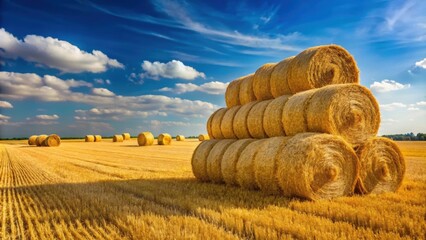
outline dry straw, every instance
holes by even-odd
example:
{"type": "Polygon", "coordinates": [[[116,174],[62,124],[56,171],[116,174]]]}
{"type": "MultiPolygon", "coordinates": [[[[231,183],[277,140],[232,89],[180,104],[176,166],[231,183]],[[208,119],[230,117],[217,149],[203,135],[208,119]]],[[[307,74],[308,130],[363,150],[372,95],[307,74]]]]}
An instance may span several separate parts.
{"type": "Polygon", "coordinates": [[[254,169],[254,160],[259,152],[260,148],[266,139],[262,139],[253,142],[248,145],[241,153],[239,157],[238,161],[236,165],[236,180],[239,186],[246,189],[254,189],[258,188],[255,180],[254,169]]]}
{"type": "Polygon", "coordinates": [[[284,195],[289,197],[296,196],[313,200],[324,199],[328,199],[341,196],[346,196],[352,194],[356,183],[359,171],[359,165],[358,158],[351,146],[344,141],[341,137],[327,134],[303,133],[295,136],[288,140],[282,152],[277,157],[277,172],[276,176],[281,189],[284,195]]]}
{"type": "Polygon", "coordinates": [[[101,142],[102,140],[102,136],[100,135],[95,135],[94,137],[94,141],[97,142],[101,142]]]}
{"type": "Polygon", "coordinates": [[[237,185],[236,176],[236,166],[241,153],[249,144],[257,140],[253,139],[242,139],[236,141],[229,146],[224,154],[222,158],[221,169],[222,175],[224,182],[230,185],[237,185]]]}
{"type": "Polygon", "coordinates": [[[288,79],[290,72],[290,63],[292,59],[296,56],[292,56],[283,60],[277,64],[272,72],[270,80],[271,93],[274,98],[276,98],[283,95],[287,95],[292,93],[292,92],[289,87],[288,83],[288,79]]]}
{"type": "Polygon", "coordinates": [[[172,141],[172,138],[170,134],[166,133],[163,133],[159,134],[157,139],[158,143],[158,145],[170,145],[172,141]]]}
{"type": "Polygon", "coordinates": [[[58,147],[60,145],[61,141],[60,137],[59,136],[55,134],[52,134],[50,135],[43,141],[42,146],[51,147],[58,147]]]}
{"type": "Polygon", "coordinates": [[[214,116],[211,122],[211,129],[212,135],[210,136],[214,139],[223,139],[224,137],[221,131],[221,123],[224,116],[227,110],[226,108],[221,108],[214,113],[214,116]]]}
{"type": "Polygon", "coordinates": [[[215,111],[215,112],[211,114],[207,122],[206,126],[208,134],[208,136],[212,137],[213,136],[212,129],[212,121],[217,111],[215,111]]]}
{"type": "MultiPolygon", "coordinates": [[[[253,89],[253,75],[255,74],[251,74],[246,76],[245,75],[244,79],[240,80],[241,81],[240,85],[239,98],[240,104],[243,105],[256,100],[253,89]]],[[[229,96],[232,97],[234,96],[229,96]]]]}
{"type": "Polygon", "coordinates": [[[198,145],[198,146],[195,150],[192,156],[191,164],[193,173],[196,178],[201,181],[208,181],[210,180],[207,173],[207,159],[210,152],[214,145],[220,141],[218,140],[207,140],[209,141],[204,141],[198,145]]]}
{"type": "Polygon", "coordinates": [[[123,140],[123,135],[114,135],[112,140],[114,141],[112,142],[123,142],[124,138],[123,140]]]}
{"type": "Polygon", "coordinates": [[[95,136],[93,135],[86,135],[85,138],[85,142],[94,142],[95,140],[95,136]]]}
{"type": "Polygon", "coordinates": [[[247,122],[248,114],[253,106],[258,102],[254,101],[247,104],[241,106],[235,115],[233,121],[233,128],[235,136],[240,139],[245,138],[251,138],[251,136],[248,129],[247,122]]]}
{"type": "Polygon", "coordinates": [[[43,142],[48,136],[49,135],[39,135],[36,139],[36,146],[42,146],[43,142]]]}
{"type": "Polygon", "coordinates": [[[405,162],[404,157],[396,143],[389,139],[380,137],[375,137],[368,140],[357,149],[357,154],[360,161],[360,177],[357,186],[357,192],[364,193],[373,193],[394,192],[400,187],[405,173],[405,162]]]}
{"type": "Polygon", "coordinates": [[[28,141],[28,145],[36,145],[36,141],[38,136],[37,135],[33,135],[29,137],[28,141]]]}
{"type": "Polygon", "coordinates": [[[292,135],[303,132],[318,132],[334,134],[341,136],[347,141],[355,146],[361,144],[369,138],[376,135],[380,124],[380,115],[378,103],[374,97],[368,89],[358,84],[340,84],[338,85],[331,85],[299,93],[289,98],[288,102],[285,104],[283,112],[283,124],[287,135],[292,135]]]}
{"type": "Polygon", "coordinates": [[[122,136],[123,136],[123,140],[130,140],[131,138],[131,137],[130,133],[123,133],[122,136]]]}
{"type": "Polygon", "coordinates": [[[273,100],[268,104],[264,112],[263,119],[263,128],[265,132],[268,137],[283,136],[285,135],[282,119],[283,109],[285,104],[290,96],[288,95],[284,95],[273,100]]]}
{"type": "Polygon", "coordinates": [[[250,110],[247,116],[247,127],[250,134],[253,138],[263,138],[267,137],[267,136],[263,127],[264,112],[268,105],[272,100],[267,100],[265,101],[261,101],[256,103],[250,110]]]}
{"type": "Polygon", "coordinates": [[[183,135],[177,135],[176,137],[176,141],[185,141],[185,136],[183,135]]]}
{"type": "Polygon", "coordinates": [[[253,91],[255,96],[257,100],[265,100],[272,99],[273,97],[271,92],[270,81],[271,75],[273,71],[276,64],[277,63],[267,63],[258,68],[253,77],[253,91]]]}
{"type": "Polygon", "coordinates": [[[205,134],[201,134],[198,136],[198,140],[201,141],[210,140],[210,139],[209,135],[205,134]]]}
{"type": "Polygon", "coordinates": [[[153,145],[154,141],[154,137],[152,133],[150,132],[141,132],[138,136],[137,141],[139,146],[146,146],[153,145]]]}
{"type": "Polygon", "coordinates": [[[237,140],[235,139],[224,139],[215,144],[215,145],[211,150],[207,158],[207,174],[210,180],[217,183],[223,182],[223,178],[221,168],[222,159],[225,152],[231,144],[235,142],[237,140]]]}
{"type": "Polygon", "coordinates": [[[230,108],[234,106],[240,105],[239,95],[240,89],[240,84],[245,77],[241,77],[239,78],[234,80],[230,82],[226,90],[225,95],[225,99],[226,105],[229,109],[230,108]]]}
{"type": "Polygon", "coordinates": [[[234,118],[241,106],[235,106],[228,108],[225,114],[222,119],[220,127],[222,134],[225,139],[230,139],[237,138],[237,137],[234,132],[233,125],[234,118]]]}

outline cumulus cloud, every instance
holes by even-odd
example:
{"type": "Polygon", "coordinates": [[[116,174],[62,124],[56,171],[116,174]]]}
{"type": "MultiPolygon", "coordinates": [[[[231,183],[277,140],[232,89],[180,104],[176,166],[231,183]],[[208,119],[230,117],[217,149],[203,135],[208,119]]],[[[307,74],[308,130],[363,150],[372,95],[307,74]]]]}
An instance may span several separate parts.
{"type": "Polygon", "coordinates": [[[112,82],[108,79],[104,80],[105,79],[101,79],[97,78],[99,79],[94,79],[94,81],[95,83],[103,85],[104,84],[110,85],[111,83],[112,82]]]}
{"type": "Polygon", "coordinates": [[[87,72],[97,73],[106,71],[109,68],[124,68],[124,65],[115,59],[111,59],[102,52],[98,50],[94,50],[90,53],[84,51],[66,41],[60,40],[56,38],[33,35],[26,35],[22,41],[18,39],[3,28],[0,28],[0,56],[13,59],[20,58],[27,60],[25,61],[33,62],[52,68],[58,69],[64,72],[74,73],[87,72]]]}
{"type": "Polygon", "coordinates": [[[6,101],[0,101],[0,108],[13,108],[13,105],[10,103],[6,101]]]}
{"type": "Polygon", "coordinates": [[[140,117],[145,118],[151,116],[167,116],[167,113],[153,110],[154,111],[141,111],[131,110],[123,108],[94,108],[87,110],[75,110],[76,115],[73,119],[80,120],[94,120],[103,119],[122,120],[123,118],[134,117],[140,117]]]}
{"type": "Polygon", "coordinates": [[[414,107],[410,107],[406,110],[413,111],[418,111],[421,109],[419,108],[414,107]]]}
{"type": "Polygon", "coordinates": [[[53,115],[36,115],[35,117],[36,119],[45,120],[55,120],[59,119],[59,116],[55,114],[53,115]]]}
{"type": "Polygon", "coordinates": [[[10,117],[2,114],[0,114],[0,125],[8,125],[9,123],[9,121],[10,117]]]}
{"type": "Polygon", "coordinates": [[[381,92],[379,93],[394,91],[410,88],[410,84],[402,84],[392,80],[385,79],[380,82],[374,82],[374,83],[370,85],[370,89],[376,92],[381,92]]]}
{"type": "Polygon", "coordinates": [[[109,90],[105,88],[93,88],[92,91],[92,93],[96,95],[108,97],[115,96],[115,94],[109,90]]]}
{"type": "Polygon", "coordinates": [[[419,106],[426,106],[426,101],[419,101],[421,102],[417,102],[416,105],[419,106]]]}
{"type": "Polygon", "coordinates": [[[426,69],[426,58],[424,58],[424,59],[419,61],[415,63],[415,66],[418,67],[425,69],[426,69]]]}
{"type": "Polygon", "coordinates": [[[140,78],[148,78],[156,80],[163,78],[173,79],[177,78],[187,80],[193,80],[199,77],[204,78],[206,77],[204,73],[198,71],[192,67],[184,65],[181,61],[175,60],[166,63],[162,63],[157,61],[153,62],[147,61],[143,61],[141,67],[145,72],[140,74],[140,78]]]}
{"type": "Polygon", "coordinates": [[[164,126],[182,127],[200,126],[205,126],[202,124],[195,124],[190,122],[172,121],[166,121],[152,120],[148,123],[150,123],[151,127],[156,128],[164,126]]]}
{"type": "Polygon", "coordinates": [[[381,103],[380,108],[387,111],[392,111],[400,108],[404,108],[408,106],[407,105],[402,103],[396,102],[388,104],[382,104],[381,103]]]}
{"type": "Polygon", "coordinates": [[[173,92],[179,94],[197,91],[215,95],[224,94],[229,83],[225,83],[217,81],[213,81],[211,82],[205,83],[201,85],[191,84],[193,83],[181,84],[182,83],[175,84],[175,88],[167,88],[169,87],[162,88],[158,91],[169,92],[173,92]]]}

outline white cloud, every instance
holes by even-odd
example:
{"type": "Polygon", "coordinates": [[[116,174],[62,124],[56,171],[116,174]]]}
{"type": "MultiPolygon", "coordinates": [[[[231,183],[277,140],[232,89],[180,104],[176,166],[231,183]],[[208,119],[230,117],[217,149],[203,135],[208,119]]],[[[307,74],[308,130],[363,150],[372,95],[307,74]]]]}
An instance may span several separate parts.
{"type": "Polygon", "coordinates": [[[10,103],[6,101],[0,101],[0,108],[13,108],[13,105],[10,103]]]}
{"type": "Polygon", "coordinates": [[[415,66],[420,67],[426,69],[426,58],[424,58],[424,59],[415,63],[415,66]]]}
{"type": "Polygon", "coordinates": [[[143,61],[141,67],[145,72],[140,74],[140,78],[149,78],[157,80],[162,77],[163,78],[167,78],[171,79],[176,78],[187,80],[192,80],[198,77],[205,78],[205,74],[196,70],[192,67],[184,65],[181,61],[173,60],[167,63],[163,63],[156,61],[155,62],[143,61]]]}
{"type": "Polygon", "coordinates": [[[77,120],[96,120],[103,119],[122,120],[123,118],[134,117],[140,117],[145,118],[151,116],[167,116],[167,113],[153,110],[151,111],[143,111],[131,110],[123,108],[94,108],[87,110],[74,110],[77,116],[73,117],[77,120]]]}
{"type": "Polygon", "coordinates": [[[419,106],[426,106],[426,101],[419,101],[421,102],[417,102],[416,105],[419,106]]]}
{"type": "Polygon", "coordinates": [[[104,84],[111,85],[111,81],[109,79],[105,79],[107,80],[96,78],[98,79],[94,79],[94,81],[95,83],[103,85],[104,84]]]}
{"type": "Polygon", "coordinates": [[[421,109],[414,107],[410,107],[406,110],[413,111],[418,111],[421,109]]]}
{"type": "Polygon", "coordinates": [[[166,87],[159,90],[159,91],[168,92],[173,92],[179,94],[197,91],[215,95],[224,94],[229,83],[226,83],[215,81],[211,82],[205,83],[201,85],[191,84],[193,83],[181,84],[182,83],[175,84],[175,88],[170,88],[166,87]]]}
{"type": "Polygon", "coordinates": [[[6,120],[10,119],[10,117],[2,114],[0,114],[0,120],[6,120]]]}
{"type": "Polygon", "coordinates": [[[93,88],[92,91],[93,94],[101,96],[110,97],[115,96],[115,94],[109,90],[105,88],[93,88]]]}
{"type": "Polygon", "coordinates": [[[109,68],[124,68],[123,64],[114,59],[111,59],[102,52],[98,50],[94,50],[90,53],[84,51],[66,41],[60,40],[56,38],[33,35],[27,35],[23,40],[19,40],[3,28],[0,28],[0,48],[4,51],[0,51],[0,56],[13,59],[22,58],[28,61],[43,65],[52,68],[58,69],[64,72],[74,73],[87,72],[91,72],[96,73],[105,71],[109,68]]]}
{"type": "Polygon", "coordinates": [[[55,120],[59,119],[59,116],[55,114],[53,115],[38,115],[35,117],[36,119],[45,120],[55,120]]]}
{"type": "Polygon", "coordinates": [[[395,109],[403,108],[407,107],[407,105],[402,103],[396,102],[388,104],[382,104],[381,103],[380,108],[387,111],[397,110],[395,109]]]}
{"type": "Polygon", "coordinates": [[[371,90],[382,93],[385,92],[395,91],[409,88],[410,86],[410,84],[402,84],[392,80],[385,79],[380,82],[375,82],[369,86],[371,90]]]}
{"type": "Polygon", "coordinates": [[[204,126],[204,124],[195,124],[190,122],[172,121],[167,121],[151,120],[150,123],[151,127],[156,128],[157,128],[161,126],[166,126],[183,127],[200,126],[204,126]]]}

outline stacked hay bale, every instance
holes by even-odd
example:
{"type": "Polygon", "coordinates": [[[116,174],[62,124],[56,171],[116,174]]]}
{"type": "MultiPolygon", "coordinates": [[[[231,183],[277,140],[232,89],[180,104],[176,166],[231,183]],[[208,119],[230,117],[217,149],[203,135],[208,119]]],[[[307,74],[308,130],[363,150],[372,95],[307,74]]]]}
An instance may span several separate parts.
{"type": "Polygon", "coordinates": [[[359,73],[355,60],[344,48],[334,45],[327,45],[307,49],[296,56],[285,59],[277,64],[269,63],[262,66],[253,74],[236,79],[229,84],[225,94],[226,108],[222,108],[213,113],[207,121],[207,131],[211,140],[203,141],[194,152],[192,159],[192,167],[195,177],[200,180],[239,186],[248,189],[259,189],[267,193],[301,197],[313,200],[351,195],[355,192],[362,193],[378,193],[397,190],[401,183],[405,172],[404,159],[396,144],[390,140],[376,137],[380,123],[380,111],[376,100],[369,90],[359,84],[359,73]]]}
{"type": "Polygon", "coordinates": [[[59,146],[61,142],[61,138],[56,134],[46,135],[43,134],[43,135],[36,136],[38,135],[33,135],[29,137],[28,142],[29,145],[33,145],[47,147],[55,147],[59,146]]]}

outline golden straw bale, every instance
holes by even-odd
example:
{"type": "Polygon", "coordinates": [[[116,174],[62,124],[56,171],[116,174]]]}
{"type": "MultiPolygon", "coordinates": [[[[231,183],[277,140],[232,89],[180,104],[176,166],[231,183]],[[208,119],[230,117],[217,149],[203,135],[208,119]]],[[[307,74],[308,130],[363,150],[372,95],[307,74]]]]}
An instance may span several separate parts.
{"type": "Polygon", "coordinates": [[[287,77],[288,86],[293,94],[299,92],[315,88],[319,88],[328,85],[334,84],[355,83],[359,83],[359,71],[356,63],[352,55],[343,48],[337,45],[323,45],[325,46],[320,46],[309,48],[300,53],[289,62],[289,73],[287,77]]]}
{"type": "Polygon", "coordinates": [[[198,140],[201,141],[210,140],[210,138],[208,134],[201,134],[198,136],[198,140]]]}
{"type": "Polygon", "coordinates": [[[210,180],[207,173],[207,159],[210,152],[214,145],[220,141],[218,140],[212,139],[214,140],[207,140],[200,143],[193,153],[191,163],[193,173],[196,178],[201,181],[208,181],[210,180]]]}
{"type": "Polygon", "coordinates": [[[100,135],[94,135],[94,141],[97,142],[101,142],[102,140],[102,136],[100,135]]]}
{"type": "Polygon", "coordinates": [[[207,132],[209,136],[209,137],[213,137],[212,128],[212,121],[217,111],[216,111],[212,113],[209,118],[206,125],[207,132]]]}
{"type": "Polygon", "coordinates": [[[94,142],[95,140],[95,136],[93,135],[86,135],[85,138],[85,142],[94,142]]]}
{"type": "Polygon", "coordinates": [[[37,137],[35,143],[36,141],[36,146],[42,146],[43,142],[48,136],[49,135],[45,135],[43,134],[44,135],[40,135],[37,137]]]}
{"type": "Polygon", "coordinates": [[[131,137],[130,133],[123,133],[122,136],[123,136],[123,140],[130,140],[131,138],[131,137]]]}
{"type": "Polygon", "coordinates": [[[241,106],[234,106],[229,108],[228,108],[225,114],[222,119],[220,127],[222,134],[225,139],[228,139],[237,138],[234,132],[233,125],[234,118],[241,106]]]}
{"type": "Polygon", "coordinates": [[[289,139],[283,151],[277,157],[277,179],[284,196],[296,196],[313,200],[334,198],[335,197],[351,195],[354,191],[359,172],[359,163],[358,158],[351,146],[338,136],[328,134],[306,133],[301,133],[289,139]]]}
{"type": "Polygon", "coordinates": [[[360,177],[356,186],[357,192],[366,194],[369,193],[376,193],[393,192],[397,190],[400,186],[404,177],[405,171],[405,162],[404,157],[396,143],[389,139],[380,137],[373,137],[364,143],[357,149],[357,153],[360,163],[360,177]]]}
{"type": "Polygon", "coordinates": [[[152,133],[150,132],[142,132],[138,135],[138,139],[137,139],[139,147],[140,146],[146,146],[153,145],[154,141],[154,137],[152,133]]]}
{"type": "Polygon", "coordinates": [[[271,92],[270,81],[271,75],[276,65],[276,63],[267,63],[258,68],[253,77],[253,91],[255,96],[257,100],[265,100],[272,99],[273,97],[271,92]]]}
{"type": "Polygon", "coordinates": [[[59,136],[55,134],[52,134],[50,135],[43,141],[42,146],[52,147],[56,147],[60,145],[61,141],[60,137],[59,136]]]}
{"type": "Polygon", "coordinates": [[[244,105],[248,103],[256,100],[253,89],[253,78],[254,74],[250,74],[241,79],[239,95],[239,100],[241,105],[244,105]]]}
{"type": "Polygon", "coordinates": [[[227,87],[225,94],[225,99],[226,105],[229,109],[230,108],[234,106],[240,105],[239,95],[240,89],[240,84],[245,78],[246,77],[241,77],[232,81],[231,81],[227,87]]]}
{"type": "Polygon", "coordinates": [[[210,180],[217,183],[223,182],[223,178],[221,168],[222,159],[225,152],[231,144],[235,142],[237,140],[235,139],[223,139],[214,145],[214,146],[211,150],[207,158],[207,174],[210,180]]]}
{"type": "Polygon", "coordinates": [[[37,135],[33,135],[29,137],[28,141],[28,145],[36,145],[36,141],[38,136],[37,135]]]}
{"type": "Polygon", "coordinates": [[[170,145],[172,141],[172,138],[170,134],[166,133],[163,133],[159,134],[157,139],[158,143],[158,145],[170,145]]]}
{"type": "Polygon", "coordinates": [[[124,141],[123,136],[124,135],[119,134],[121,135],[114,135],[112,140],[114,141],[112,142],[123,142],[124,141]]]}
{"type": "Polygon", "coordinates": [[[183,135],[177,135],[176,137],[176,141],[185,141],[185,136],[183,135]]]}
{"type": "Polygon", "coordinates": [[[236,166],[241,153],[249,144],[257,140],[253,139],[240,139],[231,144],[227,149],[222,158],[221,169],[222,174],[224,182],[230,185],[237,185],[236,178],[236,166]]]}
{"type": "Polygon", "coordinates": [[[235,136],[240,139],[245,138],[251,138],[251,136],[249,132],[247,124],[247,120],[248,114],[253,106],[258,102],[256,101],[252,101],[254,102],[251,102],[241,106],[235,115],[233,121],[233,128],[235,136]]]}
{"type": "Polygon", "coordinates": [[[211,138],[216,139],[222,139],[224,138],[222,133],[221,130],[221,124],[223,117],[225,114],[227,110],[227,108],[220,108],[222,109],[218,109],[214,114],[214,116],[211,122],[211,130],[212,134],[211,138]]]}
{"type": "Polygon", "coordinates": [[[274,98],[276,98],[283,95],[287,95],[292,94],[292,93],[288,85],[288,78],[290,70],[290,64],[291,60],[296,56],[292,56],[292,57],[287,58],[278,63],[277,64],[272,72],[270,81],[271,93],[274,98]]]}
{"type": "Polygon", "coordinates": [[[295,134],[308,131],[308,128],[306,118],[306,110],[308,106],[310,99],[316,91],[318,89],[313,89],[298,93],[290,97],[283,107],[282,116],[282,124],[284,128],[285,135],[295,135],[295,134]]]}
{"type": "MultiPolygon", "coordinates": [[[[237,162],[236,167],[236,180],[239,186],[246,189],[257,189],[258,187],[255,180],[254,169],[254,160],[259,152],[260,147],[261,147],[266,139],[260,139],[249,144],[241,153],[237,162]]],[[[259,153],[262,154],[264,153],[259,153]]]]}
{"type": "Polygon", "coordinates": [[[290,96],[288,95],[283,95],[271,101],[267,106],[264,112],[263,119],[263,127],[265,132],[268,137],[282,136],[286,136],[285,135],[284,129],[282,121],[283,109],[287,101],[290,96]]]}
{"type": "Polygon", "coordinates": [[[272,100],[267,100],[263,101],[260,101],[255,104],[250,110],[247,116],[247,127],[250,134],[253,138],[263,138],[267,137],[263,127],[263,121],[265,109],[272,100]]]}

